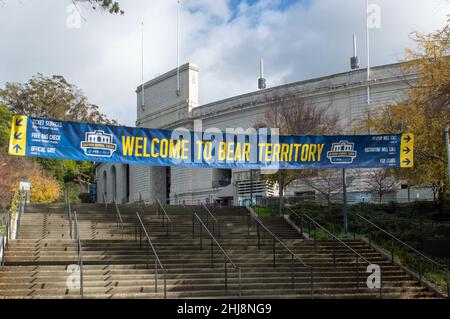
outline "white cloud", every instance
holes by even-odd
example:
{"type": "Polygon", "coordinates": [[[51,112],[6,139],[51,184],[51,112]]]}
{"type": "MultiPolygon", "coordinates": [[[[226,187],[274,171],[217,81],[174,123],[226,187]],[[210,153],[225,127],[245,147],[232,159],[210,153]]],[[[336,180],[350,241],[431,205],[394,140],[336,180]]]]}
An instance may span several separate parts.
{"type": "MultiPolygon", "coordinates": [[[[0,64],[0,86],[9,81],[25,81],[38,71],[47,75],[61,74],[84,90],[90,101],[101,106],[103,111],[113,118],[119,118],[121,123],[132,125],[135,120],[135,89],[140,82],[140,22],[144,19],[146,44],[145,77],[149,79],[176,66],[176,0],[120,0],[127,14],[121,17],[92,12],[82,6],[82,11],[87,21],[82,21],[80,29],[68,29],[66,8],[72,2],[57,0],[6,0],[4,6],[0,8],[0,33],[1,37],[0,64]]],[[[351,35],[357,33],[362,66],[365,67],[365,0],[313,0],[306,6],[299,3],[282,12],[276,10],[276,1],[261,0],[255,7],[241,4],[239,13],[230,21],[233,14],[225,0],[182,0],[182,33],[181,62],[190,61],[200,66],[200,98],[203,103],[255,90],[257,84],[259,56],[265,57],[267,84],[275,85],[348,70],[351,51],[351,35]]],[[[372,65],[396,62],[402,58],[405,47],[415,47],[409,36],[412,31],[430,32],[443,26],[449,12],[449,2],[445,0],[370,0],[381,7],[382,29],[372,31],[372,65]]]]}

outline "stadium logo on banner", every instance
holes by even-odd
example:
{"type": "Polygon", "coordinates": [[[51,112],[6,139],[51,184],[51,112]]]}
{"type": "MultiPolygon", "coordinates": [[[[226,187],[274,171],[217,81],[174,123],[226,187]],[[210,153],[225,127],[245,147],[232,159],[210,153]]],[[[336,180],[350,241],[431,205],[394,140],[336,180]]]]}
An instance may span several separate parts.
{"type": "Polygon", "coordinates": [[[86,132],[85,137],[85,141],[81,141],[81,147],[84,151],[86,156],[94,156],[107,157],[111,157],[117,148],[116,144],[112,143],[113,139],[113,135],[111,134],[104,133],[104,131],[95,131],[93,132],[86,132]]]}
{"type": "Polygon", "coordinates": [[[352,164],[357,155],[357,153],[354,149],[354,143],[350,143],[347,141],[341,141],[338,143],[333,143],[330,151],[327,152],[327,157],[330,161],[331,163],[336,164],[352,164]]]}

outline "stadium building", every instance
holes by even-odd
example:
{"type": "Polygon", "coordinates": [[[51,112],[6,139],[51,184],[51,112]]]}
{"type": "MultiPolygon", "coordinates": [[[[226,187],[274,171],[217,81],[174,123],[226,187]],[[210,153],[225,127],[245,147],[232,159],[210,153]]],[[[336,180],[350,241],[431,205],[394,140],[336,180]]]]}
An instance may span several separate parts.
{"type": "MultiPolygon", "coordinates": [[[[268,88],[199,106],[199,68],[191,63],[187,63],[137,87],[137,127],[173,129],[181,127],[193,129],[195,120],[201,120],[203,129],[215,127],[222,130],[239,127],[245,129],[254,127],[256,123],[264,121],[268,107],[274,100],[286,97],[298,96],[307,104],[327,108],[339,114],[343,134],[355,134],[361,126],[362,120],[366,119],[370,111],[376,110],[381,106],[404,101],[417,75],[414,71],[405,71],[401,63],[385,65],[371,68],[371,81],[366,80],[366,69],[360,69],[268,88]],[[367,100],[367,85],[370,85],[370,105],[367,100]],[[177,85],[177,74],[180,80],[177,85]]],[[[138,201],[140,197],[149,203],[158,200],[173,204],[184,204],[212,203],[217,200],[238,205],[249,199],[251,193],[254,201],[260,198],[278,196],[277,186],[270,185],[260,177],[260,170],[251,170],[209,169],[124,165],[109,163],[98,163],[96,167],[97,201],[101,203],[106,202],[130,203],[138,201]]],[[[432,196],[428,190],[410,188],[399,180],[397,190],[387,195],[384,200],[423,199],[432,196]]],[[[366,175],[362,174],[357,182],[352,183],[349,187],[349,201],[371,200],[371,195],[364,183],[366,175]]],[[[291,183],[285,191],[285,195],[298,196],[307,194],[314,197],[318,193],[299,180],[291,183]]]]}

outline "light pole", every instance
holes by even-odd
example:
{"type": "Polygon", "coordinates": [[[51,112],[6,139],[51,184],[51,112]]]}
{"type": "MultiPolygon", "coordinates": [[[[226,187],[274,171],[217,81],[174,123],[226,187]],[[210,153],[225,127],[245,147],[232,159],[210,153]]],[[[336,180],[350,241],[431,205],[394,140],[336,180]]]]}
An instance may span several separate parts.
{"type": "Polygon", "coordinates": [[[348,226],[347,207],[347,194],[346,175],[346,170],[344,167],[342,170],[342,174],[343,192],[343,205],[342,207],[343,219],[344,233],[347,234],[348,232],[348,226]]]}
{"type": "Polygon", "coordinates": [[[450,185],[450,153],[449,136],[449,129],[450,123],[448,123],[445,129],[445,138],[446,142],[447,156],[448,176],[449,183],[450,185]]]}

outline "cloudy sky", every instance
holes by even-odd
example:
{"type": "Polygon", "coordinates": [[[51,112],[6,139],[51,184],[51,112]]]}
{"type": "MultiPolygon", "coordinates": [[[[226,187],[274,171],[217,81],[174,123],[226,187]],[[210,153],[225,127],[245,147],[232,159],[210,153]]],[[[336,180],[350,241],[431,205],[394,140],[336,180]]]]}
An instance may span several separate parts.
{"type": "MultiPolygon", "coordinates": [[[[122,17],[90,10],[83,4],[79,9],[83,17],[78,28],[69,28],[75,26],[70,0],[0,0],[0,87],[6,82],[24,82],[38,72],[48,75],[59,74],[82,89],[92,103],[100,105],[103,112],[127,125],[133,125],[136,119],[136,100],[134,91],[141,79],[140,55],[141,21],[145,21],[145,76],[147,80],[176,67],[176,0],[119,0],[126,13],[122,17]]],[[[349,58],[352,52],[351,41],[353,32],[358,36],[361,66],[365,68],[365,0],[181,0],[181,63],[192,62],[200,66],[200,104],[256,90],[260,55],[264,57],[268,84],[272,86],[349,70],[349,58]]],[[[369,0],[381,8],[381,28],[371,30],[372,50],[371,54],[372,66],[396,62],[404,58],[404,49],[416,47],[409,36],[412,31],[430,32],[443,27],[450,12],[450,0],[369,0]]]]}

